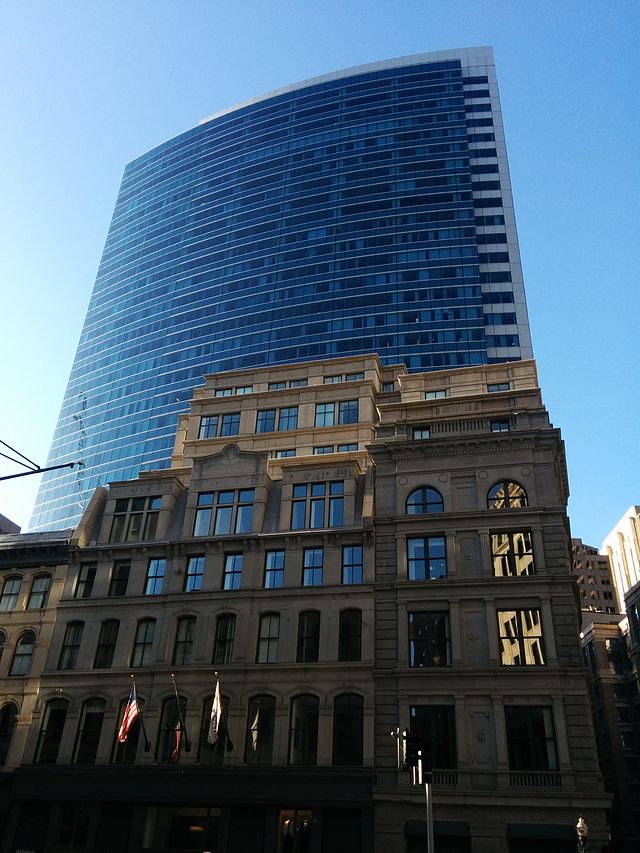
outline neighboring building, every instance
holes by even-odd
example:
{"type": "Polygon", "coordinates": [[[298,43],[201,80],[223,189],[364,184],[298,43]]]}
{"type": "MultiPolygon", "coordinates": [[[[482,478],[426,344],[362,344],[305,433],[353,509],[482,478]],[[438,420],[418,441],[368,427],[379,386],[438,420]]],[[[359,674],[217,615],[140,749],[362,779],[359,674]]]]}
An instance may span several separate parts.
{"type": "Polygon", "coordinates": [[[585,544],[581,539],[572,538],[571,542],[573,557],[573,572],[577,580],[579,590],[581,607],[583,611],[583,623],[587,624],[594,621],[593,613],[619,614],[623,612],[622,607],[618,604],[609,557],[599,553],[597,548],[585,544]]]}
{"type": "Polygon", "coordinates": [[[32,521],[33,530],[76,524],[81,512],[77,498],[88,500],[95,486],[136,477],[139,470],[168,467],[178,414],[184,412],[193,387],[208,372],[375,352],[384,364],[405,363],[412,372],[531,358],[532,353],[495,68],[491,48],[472,48],[411,56],[361,66],[286,87],[224,111],[133,161],[126,168],[48,460],[48,466],[83,458],[84,468],[44,473],[32,521]]]}
{"type": "Polygon", "coordinates": [[[19,533],[21,528],[16,524],[6,517],[0,513],[0,535],[7,534],[19,533]]]}
{"type": "Polygon", "coordinates": [[[56,609],[66,577],[68,560],[68,547],[73,530],[28,534],[8,534],[0,537],[0,839],[4,839],[6,849],[6,831],[10,825],[12,771],[23,761],[25,744],[38,698],[41,674],[44,669],[56,617],[56,609]]]}
{"type": "MultiPolygon", "coordinates": [[[[590,614],[593,620],[582,632],[583,653],[590,672],[594,724],[600,766],[604,776],[606,789],[613,795],[611,818],[611,853],[636,853],[640,847],[640,705],[638,694],[638,679],[639,669],[638,648],[640,622],[624,619],[620,622],[604,622],[605,616],[590,614]]],[[[638,610],[638,587],[631,606],[635,615],[638,610]]],[[[583,622],[587,615],[583,611],[583,622]]]]}
{"type": "Polygon", "coordinates": [[[410,374],[371,355],[228,372],[207,377],[179,424],[171,467],[97,489],[71,542],[68,571],[19,766],[11,775],[11,814],[1,851],[67,852],[205,850],[221,853],[401,853],[425,850],[424,790],[409,787],[406,772],[397,768],[395,727],[408,728],[419,740],[433,768],[435,832],[440,853],[564,853],[575,849],[574,825],[581,811],[589,823],[593,850],[607,843],[607,805],[597,766],[579,631],[566,505],[568,491],[563,445],[543,406],[533,361],[410,374]],[[232,750],[206,744],[215,673],[219,670],[232,750]],[[138,727],[124,747],[115,740],[134,672],[151,747],[138,727]],[[175,754],[180,721],[170,673],[174,674],[192,748],[175,754]]]}
{"type": "Polygon", "coordinates": [[[633,587],[640,582],[640,506],[631,506],[607,536],[603,543],[602,551],[607,553],[610,561],[618,599],[623,607],[626,593],[633,587]]]}

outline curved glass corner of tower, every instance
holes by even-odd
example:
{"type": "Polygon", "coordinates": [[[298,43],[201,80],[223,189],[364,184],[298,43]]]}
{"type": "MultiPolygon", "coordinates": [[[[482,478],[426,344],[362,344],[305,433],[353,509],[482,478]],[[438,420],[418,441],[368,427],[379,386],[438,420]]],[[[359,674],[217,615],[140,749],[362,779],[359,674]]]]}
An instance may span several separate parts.
{"type": "Polygon", "coordinates": [[[386,363],[404,362],[410,370],[433,370],[530,357],[531,347],[495,71],[491,49],[475,48],[381,62],[296,85],[224,112],[133,161],[126,167],[47,464],[83,459],[84,467],[45,473],[30,526],[35,530],[74,525],[96,485],[135,477],[141,469],[168,467],[176,422],[204,373],[374,352],[386,363]]]}

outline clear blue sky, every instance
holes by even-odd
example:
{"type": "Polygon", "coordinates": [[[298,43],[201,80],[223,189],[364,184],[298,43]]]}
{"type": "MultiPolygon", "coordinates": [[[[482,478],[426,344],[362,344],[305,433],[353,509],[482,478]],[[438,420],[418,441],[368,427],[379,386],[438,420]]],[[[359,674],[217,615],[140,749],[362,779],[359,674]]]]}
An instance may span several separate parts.
{"type": "MultiPolygon", "coordinates": [[[[638,104],[640,4],[637,0],[278,0],[57,0],[6,0],[0,9],[0,108],[4,132],[0,133],[1,357],[3,400],[0,416],[0,437],[44,465],[125,163],[224,107],[286,84],[345,67],[411,53],[487,44],[495,48],[534,347],[545,401],[566,442],[571,486],[570,512],[573,534],[596,546],[629,505],[640,502],[638,422],[640,414],[637,331],[640,303],[640,205],[638,104]]],[[[0,483],[0,512],[26,527],[39,477],[0,483]]]]}

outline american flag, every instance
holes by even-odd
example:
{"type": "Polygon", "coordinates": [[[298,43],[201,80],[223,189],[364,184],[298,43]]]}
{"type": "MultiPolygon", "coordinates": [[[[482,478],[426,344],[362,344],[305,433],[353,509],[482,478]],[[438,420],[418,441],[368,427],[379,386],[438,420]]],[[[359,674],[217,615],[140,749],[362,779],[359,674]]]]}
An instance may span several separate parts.
{"type": "Polygon", "coordinates": [[[132,685],[130,696],[124,711],[122,722],[118,734],[118,741],[123,744],[127,739],[129,731],[135,720],[139,715],[139,709],[136,694],[135,685],[132,685]]]}

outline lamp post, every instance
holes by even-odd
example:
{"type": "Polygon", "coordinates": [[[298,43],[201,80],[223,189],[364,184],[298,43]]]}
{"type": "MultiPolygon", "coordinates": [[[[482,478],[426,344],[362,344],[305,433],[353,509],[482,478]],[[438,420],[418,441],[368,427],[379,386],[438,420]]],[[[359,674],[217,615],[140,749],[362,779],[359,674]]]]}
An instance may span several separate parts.
{"type": "Polygon", "coordinates": [[[406,730],[402,731],[398,727],[389,734],[397,740],[397,753],[398,769],[406,768],[409,772],[410,785],[425,785],[426,824],[426,843],[427,853],[435,853],[433,825],[432,781],[432,773],[428,772],[423,762],[422,751],[419,747],[419,742],[417,737],[406,730]]]}
{"type": "Polygon", "coordinates": [[[577,849],[578,853],[586,853],[587,848],[588,826],[581,814],[575,827],[578,840],[577,849]]]}

